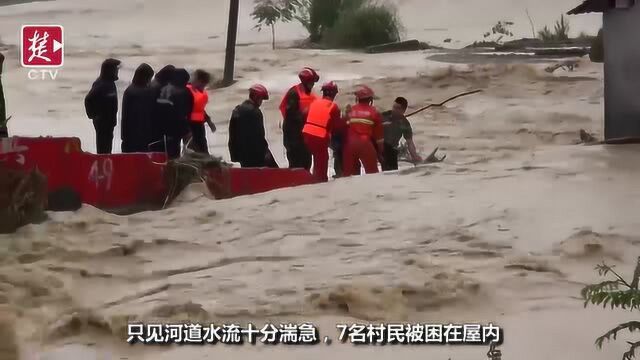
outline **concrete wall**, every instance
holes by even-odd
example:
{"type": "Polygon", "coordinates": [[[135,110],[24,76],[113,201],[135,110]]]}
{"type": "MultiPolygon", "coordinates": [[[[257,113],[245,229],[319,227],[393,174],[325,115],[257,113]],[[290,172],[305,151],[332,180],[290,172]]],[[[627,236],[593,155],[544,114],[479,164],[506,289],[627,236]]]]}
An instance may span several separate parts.
{"type": "Polygon", "coordinates": [[[605,59],[604,63],[605,77],[605,139],[624,137],[640,137],[640,42],[637,37],[640,32],[640,2],[629,9],[612,9],[604,14],[603,24],[605,59]]]}

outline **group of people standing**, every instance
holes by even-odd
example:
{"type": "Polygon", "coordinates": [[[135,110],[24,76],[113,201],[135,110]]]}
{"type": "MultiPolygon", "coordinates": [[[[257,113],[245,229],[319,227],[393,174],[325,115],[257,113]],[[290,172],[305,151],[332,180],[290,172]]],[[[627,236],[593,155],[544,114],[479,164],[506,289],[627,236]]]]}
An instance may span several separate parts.
{"type": "MultiPolygon", "coordinates": [[[[206,88],[211,80],[211,75],[203,70],[197,70],[191,75],[184,69],[169,64],[156,73],[151,66],[143,63],[135,71],[132,81],[123,94],[121,117],[121,125],[122,153],[147,152],[166,152],[170,158],[180,157],[181,141],[197,152],[208,153],[208,147],[206,137],[205,122],[214,133],[217,129],[206,112],[208,97],[206,88]]],[[[109,58],[102,63],[100,74],[85,98],[85,109],[88,117],[92,119],[96,134],[97,154],[111,154],[114,132],[117,123],[118,101],[116,83],[119,77],[120,60],[109,58]]]]}
{"type": "Polygon", "coordinates": [[[392,110],[380,114],[374,106],[375,92],[366,85],[359,86],[355,92],[355,104],[347,106],[343,114],[335,101],[339,91],[337,84],[331,80],[321,86],[322,97],[317,97],[312,90],[321,78],[315,70],[307,67],[298,72],[300,83],[291,88],[280,103],[280,110],[283,117],[283,141],[290,167],[310,170],[313,162],[313,173],[320,181],[328,181],[328,148],[333,150],[335,171],[337,176],[349,176],[360,173],[361,166],[367,174],[378,172],[378,161],[384,171],[398,170],[398,145],[403,136],[407,142],[409,151],[414,162],[422,161],[416,150],[413,140],[411,125],[404,115],[408,107],[408,101],[402,97],[397,97],[392,110]]]}
{"type": "MultiPolygon", "coordinates": [[[[298,72],[300,83],[290,87],[278,106],[282,116],[283,142],[290,168],[310,169],[319,181],[328,181],[329,148],[333,150],[335,171],[338,177],[359,174],[362,166],[367,174],[378,172],[378,161],[384,171],[398,169],[398,145],[402,137],[406,139],[413,162],[421,161],[412,139],[412,128],[404,114],[409,104],[404,97],[397,98],[391,111],[380,113],[374,106],[375,91],[365,85],[359,86],[355,92],[355,104],[347,106],[343,113],[335,100],[339,93],[338,85],[332,81],[324,83],[321,88],[322,97],[312,91],[321,78],[314,69],[307,67],[298,72]]],[[[181,141],[195,152],[208,153],[205,122],[214,133],[216,128],[206,110],[208,99],[207,87],[212,76],[204,70],[196,70],[191,76],[186,70],[167,65],[156,73],[148,64],[141,64],[136,70],[131,84],[123,94],[121,129],[123,152],[166,152],[170,158],[180,157],[181,141]]],[[[231,161],[240,163],[242,167],[278,167],[265,136],[264,116],[261,110],[262,103],[270,98],[268,89],[259,83],[250,87],[248,98],[233,110],[230,118],[228,144],[231,161]]],[[[100,75],[85,98],[86,111],[96,130],[97,152],[101,154],[111,153],[114,129],[117,123],[118,101],[115,83],[118,79],[119,60],[109,58],[103,62],[100,75]]]]}

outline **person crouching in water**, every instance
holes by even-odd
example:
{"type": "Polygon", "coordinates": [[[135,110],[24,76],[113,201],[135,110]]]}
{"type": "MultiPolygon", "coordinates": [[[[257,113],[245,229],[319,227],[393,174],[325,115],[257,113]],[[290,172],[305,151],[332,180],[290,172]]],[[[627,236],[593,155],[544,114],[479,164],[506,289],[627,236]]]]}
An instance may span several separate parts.
{"type": "Polygon", "coordinates": [[[154,74],[153,68],[144,62],[136,70],[133,77],[131,85],[125,90],[122,102],[121,127],[121,134],[122,144],[121,148],[123,153],[149,152],[149,145],[152,141],[152,119],[155,100],[154,91],[149,87],[154,74]]]}
{"type": "Polygon", "coordinates": [[[404,137],[407,144],[410,155],[413,162],[418,163],[422,162],[422,158],[418,154],[413,139],[412,127],[405,115],[408,105],[407,99],[403,97],[397,97],[391,110],[383,113],[384,141],[384,152],[382,166],[382,171],[391,171],[398,170],[398,148],[400,140],[404,137]]]}
{"type": "Polygon", "coordinates": [[[341,120],[341,112],[339,107],[334,101],[338,93],[338,86],[333,82],[328,82],[323,85],[321,90],[324,98],[316,100],[311,104],[305,125],[302,131],[306,147],[311,153],[313,157],[313,174],[319,181],[328,182],[328,166],[329,156],[328,151],[331,135],[335,130],[341,120]]]}
{"type": "Polygon", "coordinates": [[[160,142],[164,145],[164,150],[170,159],[174,159],[180,157],[181,151],[181,142],[189,133],[189,117],[192,111],[192,98],[187,86],[190,77],[188,72],[184,69],[176,69],[172,74],[169,84],[165,86],[161,90],[160,95],[156,102],[156,114],[160,115],[156,120],[159,124],[162,130],[162,134],[163,138],[160,142]]]}
{"type": "Polygon", "coordinates": [[[382,118],[380,114],[373,105],[373,100],[375,95],[372,89],[367,86],[362,85],[355,93],[357,103],[349,108],[346,118],[348,127],[346,143],[344,153],[343,166],[344,176],[351,176],[355,174],[358,166],[362,163],[363,168],[367,174],[378,173],[378,161],[382,156],[384,139],[383,135],[382,118]]]}
{"type": "Polygon", "coordinates": [[[228,146],[232,162],[240,163],[242,168],[253,167],[266,167],[279,168],[270,151],[265,135],[264,118],[260,108],[264,100],[269,100],[269,94],[266,88],[262,85],[256,84],[249,89],[249,98],[235,108],[232,113],[229,123],[229,137],[228,146]]]}
{"type": "Polygon", "coordinates": [[[190,148],[199,153],[209,154],[205,128],[203,124],[207,123],[212,132],[216,132],[216,128],[206,111],[206,107],[209,99],[207,91],[207,87],[211,80],[211,75],[206,71],[198,69],[194,72],[192,82],[186,86],[191,93],[193,105],[189,120],[190,131],[191,133],[190,148]]]}

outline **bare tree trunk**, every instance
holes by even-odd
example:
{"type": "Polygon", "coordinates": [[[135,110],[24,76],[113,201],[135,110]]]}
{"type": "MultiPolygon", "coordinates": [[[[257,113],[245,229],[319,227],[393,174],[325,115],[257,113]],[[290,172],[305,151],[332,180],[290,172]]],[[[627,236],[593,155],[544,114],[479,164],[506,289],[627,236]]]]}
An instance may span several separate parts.
{"type": "Polygon", "coordinates": [[[534,24],[532,19],[529,13],[528,8],[526,8],[525,11],[531,26],[532,34],[532,36],[534,39],[537,38],[537,37],[534,24]]]}
{"type": "Polygon", "coordinates": [[[1,75],[2,75],[2,69],[4,61],[4,55],[0,53],[0,138],[4,137],[8,137],[8,133],[7,126],[8,119],[6,115],[6,107],[4,95],[3,91],[1,75]]]}
{"type": "Polygon", "coordinates": [[[272,39],[272,50],[275,50],[276,48],[275,31],[275,24],[273,24],[271,25],[272,39]]]}
{"type": "Polygon", "coordinates": [[[233,83],[234,73],[235,52],[237,33],[239,9],[239,0],[230,0],[229,20],[227,34],[227,38],[225,62],[223,85],[228,86],[233,83]]]}

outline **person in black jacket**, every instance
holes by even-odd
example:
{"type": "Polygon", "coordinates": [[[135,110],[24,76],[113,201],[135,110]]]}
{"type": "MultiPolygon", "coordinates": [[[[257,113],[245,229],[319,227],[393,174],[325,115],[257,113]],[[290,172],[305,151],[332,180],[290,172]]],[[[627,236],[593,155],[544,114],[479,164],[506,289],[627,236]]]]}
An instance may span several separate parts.
{"type": "Polygon", "coordinates": [[[154,78],[151,82],[150,87],[154,97],[154,106],[152,114],[151,142],[149,146],[149,150],[155,152],[165,152],[164,139],[164,129],[160,120],[162,117],[161,107],[157,103],[162,88],[168,85],[176,69],[174,65],[167,65],[157,72],[154,78]]]}
{"type": "Polygon", "coordinates": [[[268,143],[265,137],[264,120],[260,107],[264,100],[269,100],[269,95],[267,89],[263,86],[258,84],[251,87],[249,91],[249,98],[239,105],[233,110],[229,124],[229,140],[228,145],[231,158],[231,161],[240,163],[242,168],[251,167],[278,167],[269,149],[268,143]]]}
{"type": "Polygon", "coordinates": [[[162,136],[161,144],[170,159],[178,158],[181,152],[180,145],[183,138],[189,134],[189,127],[188,120],[192,110],[193,99],[190,92],[186,86],[189,82],[190,74],[184,69],[176,69],[172,74],[169,84],[165,86],[161,90],[160,95],[156,101],[156,113],[158,117],[154,120],[159,126],[161,130],[162,136]]]}
{"type": "Polygon", "coordinates": [[[150,86],[152,90],[156,93],[156,97],[159,96],[162,87],[166,86],[169,82],[172,76],[172,74],[176,69],[174,65],[169,64],[165,66],[157,72],[154,78],[151,82],[150,86]]]}
{"type": "Polygon", "coordinates": [[[98,154],[108,154],[112,153],[113,135],[114,129],[117,123],[118,101],[116,84],[115,83],[118,79],[118,73],[121,62],[117,59],[109,58],[102,63],[100,75],[93,84],[91,89],[85,98],[85,109],[88,117],[92,119],[96,134],[96,145],[98,154]]]}
{"type": "Polygon", "coordinates": [[[124,92],[122,103],[121,125],[122,153],[147,152],[149,144],[152,142],[151,133],[151,129],[152,113],[156,99],[150,85],[151,80],[154,74],[153,68],[144,62],[136,70],[132,80],[132,83],[124,92]]]}

